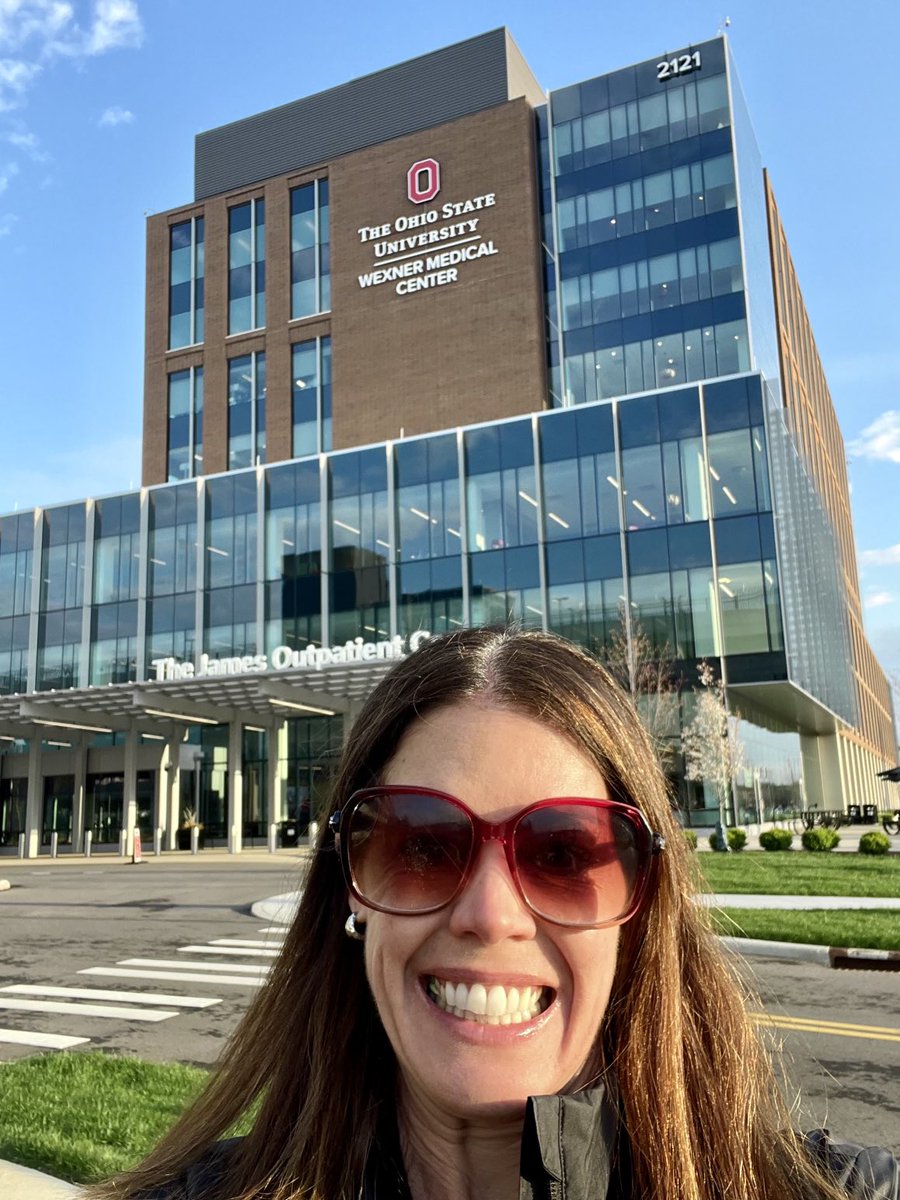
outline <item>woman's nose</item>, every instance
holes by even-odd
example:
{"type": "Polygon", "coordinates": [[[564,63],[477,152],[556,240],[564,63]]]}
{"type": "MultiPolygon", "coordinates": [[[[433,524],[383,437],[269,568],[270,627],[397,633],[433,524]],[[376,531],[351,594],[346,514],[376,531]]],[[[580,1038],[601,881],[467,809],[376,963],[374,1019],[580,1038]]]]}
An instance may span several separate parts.
{"type": "Polygon", "coordinates": [[[529,938],[534,936],[537,928],[535,919],[523,901],[509,868],[503,846],[497,841],[488,841],[477,850],[471,873],[463,890],[451,907],[449,924],[451,932],[459,936],[473,934],[486,944],[492,944],[508,938],[529,938]]]}

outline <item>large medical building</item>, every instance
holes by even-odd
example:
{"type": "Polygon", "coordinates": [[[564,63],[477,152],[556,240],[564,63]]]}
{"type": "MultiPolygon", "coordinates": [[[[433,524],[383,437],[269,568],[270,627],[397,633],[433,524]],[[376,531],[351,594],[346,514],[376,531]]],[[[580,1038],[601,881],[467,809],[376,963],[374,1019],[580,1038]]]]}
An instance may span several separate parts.
{"type": "MultiPolygon", "coordinates": [[[[758,153],[725,39],[687,45],[546,95],[504,28],[198,136],[193,200],[148,220],[143,478],[141,490],[11,515],[0,521],[0,845],[35,856],[50,847],[117,846],[136,827],[172,846],[185,808],[203,823],[207,844],[261,842],[272,823],[306,818],[321,799],[348,721],[376,680],[425,637],[466,625],[510,621],[560,632],[599,653],[620,626],[651,638],[685,682],[684,720],[700,658],[719,665],[748,751],[736,786],[733,821],[767,820],[777,809],[888,805],[878,772],[897,763],[890,694],[863,629],[843,444],[771,186],[758,153]]],[[[715,799],[685,778],[677,753],[670,769],[687,822],[711,823],[715,799]]]]}

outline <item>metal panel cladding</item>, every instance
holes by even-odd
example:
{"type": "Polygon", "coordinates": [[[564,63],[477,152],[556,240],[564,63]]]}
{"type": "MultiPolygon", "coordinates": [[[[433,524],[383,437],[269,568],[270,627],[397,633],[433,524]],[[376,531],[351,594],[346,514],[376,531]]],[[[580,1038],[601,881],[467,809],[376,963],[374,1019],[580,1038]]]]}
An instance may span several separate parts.
{"type": "Polygon", "coordinates": [[[305,98],[197,135],[195,146],[195,199],[201,199],[318,163],[410,133],[426,129],[499,104],[508,99],[507,34],[502,28],[305,98]]]}

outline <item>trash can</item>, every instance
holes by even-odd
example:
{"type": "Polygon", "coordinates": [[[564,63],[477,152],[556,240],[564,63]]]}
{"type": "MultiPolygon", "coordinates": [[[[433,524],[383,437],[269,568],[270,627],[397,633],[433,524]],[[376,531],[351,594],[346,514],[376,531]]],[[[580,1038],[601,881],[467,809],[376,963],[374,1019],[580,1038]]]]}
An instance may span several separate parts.
{"type": "Polygon", "coordinates": [[[876,824],[878,816],[878,809],[876,804],[868,803],[863,806],[862,821],[865,824],[876,824]]]}
{"type": "Polygon", "coordinates": [[[849,822],[851,824],[857,824],[861,823],[862,815],[861,805],[857,804],[849,804],[847,811],[849,822]]]}
{"type": "Polygon", "coordinates": [[[297,847],[299,842],[300,832],[299,822],[292,820],[288,820],[280,822],[280,843],[283,848],[288,848],[297,847]]]}

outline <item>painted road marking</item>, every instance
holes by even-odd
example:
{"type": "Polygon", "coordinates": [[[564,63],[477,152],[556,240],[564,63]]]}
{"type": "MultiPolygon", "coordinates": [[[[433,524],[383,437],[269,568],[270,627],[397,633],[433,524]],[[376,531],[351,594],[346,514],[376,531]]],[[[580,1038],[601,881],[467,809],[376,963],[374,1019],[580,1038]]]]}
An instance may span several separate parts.
{"type": "Polygon", "coordinates": [[[51,1049],[66,1049],[75,1045],[87,1043],[92,1039],[85,1037],[77,1037],[0,1028],[0,1043],[16,1044],[51,1049]]]}
{"type": "Polygon", "coordinates": [[[900,1043],[900,1030],[894,1028],[863,1025],[798,1017],[773,1015],[762,1013],[750,1013],[751,1017],[756,1023],[770,1027],[800,1032],[830,1034],[835,1036],[854,1037],[866,1040],[883,1040],[900,1043]]]}
{"type": "Polygon", "coordinates": [[[267,965],[256,964],[211,963],[204,960],[193,962],[185,960],[153,959],[133,958],[135,959],[119,960],[118,965],[123,966],[158,967],[188,970],[194,967],[205,972],[213,973],[217,972],[261,974],[267,974],[270,969],[267,965]]]}
{"type": "Polygon", "coordinates": [[[261,933],[276,936],[286,936],[288,932],[288,927],[284,926],[269,926],[258,931],[261,933]]]}
{"type": "Polygon", "coordinates": [[[120,968],[95,967],[79,970],[78,974],[135,979],[153,979],[194,983],[206,983],[218,986],[231,985],[239,985],[251,987],[261,987],[265,981],[265,976],[256,977],[248,975],[212,975],[189,972],[120,968]]]}
{"type": "Polygon", "coordinates": [[[190,945],[183,947],[179,947],[178,953],[220,954],[225,955],[232,955],[240,957],[251,957],[274,958],[281,952],[271,948],[261,949],[239,948],[231,946],[211,945],[190,945]]]}
{"type": "Polygon", "coordinates": [[[187,1008],[205,1008],[221,1002],[221,998],[206,998],[163,994],[154,992],[134,992],[87,988],[75,988],[56,986],[43,986],[19,984],[0,988],[0,993],[12,993],[23,995],[93,1000],[112,1000],[117,1002],[142,1004],[151,1001],[157,1004],[187,1008]]]}
{"type": "Polygon", "coordinates": [[[273,939],[263,940],[235,939],[223,938],[221,939],[212,939],[208,945],[217,947],[221,946],[236,947],[261,948],[271,950],[273,939]]]}
{"type": "Polygon", "coordinates": [[[70,1003],[53,1000],[34,1000],[0,997],[0,1010],[67,1015],[76,1015],[108,1019],[126,1019],[151,1022],[160,1022],[178,1015],[176,1012],[150,1008],[137,1009],[118,1006],[83,1003],[70,1003]]]}

